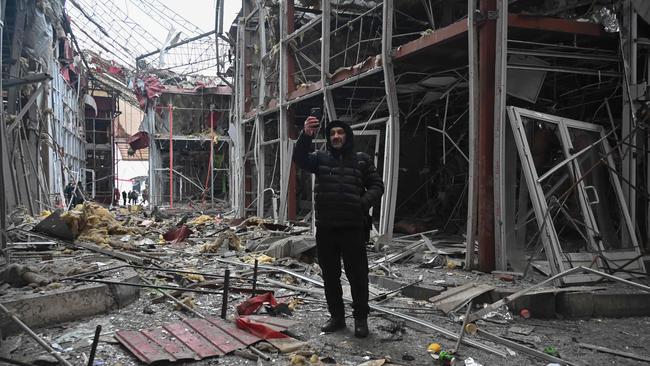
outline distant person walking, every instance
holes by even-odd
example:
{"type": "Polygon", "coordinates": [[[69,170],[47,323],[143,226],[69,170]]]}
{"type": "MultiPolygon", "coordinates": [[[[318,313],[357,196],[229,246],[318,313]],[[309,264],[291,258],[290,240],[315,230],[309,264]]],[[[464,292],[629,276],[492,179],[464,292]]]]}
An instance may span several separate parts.
{"type": "Polygon", "coordinates": [[[85,200],[83,191],[82,182],[78,181],[74,191],[73,198],[73,205],[75,206],[81,204],[83,204],[85,200]]]}
{"type": "Polygon", "coordinates": [[[122,191],[123,206],[126,206],[127,204],[127,193],[126,191],[122,191]]]}
{"type": "Polygon", "coordinates": [[[74,189],[74,186],[72,182],[70,182],[65,186],[64,190],[64,194],[66,201],[66,206],[69,208],[72,202],[72,197],[74,189]]]}

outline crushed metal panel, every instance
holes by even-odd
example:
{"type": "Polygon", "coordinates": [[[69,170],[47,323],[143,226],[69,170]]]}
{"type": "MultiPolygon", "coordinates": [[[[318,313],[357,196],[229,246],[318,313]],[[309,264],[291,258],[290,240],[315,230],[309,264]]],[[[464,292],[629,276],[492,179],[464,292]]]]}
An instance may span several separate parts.
{"type": "Polygon", "coordinates": [[[210,340],[207,339],[186,323],[176,323],[165,325],[162,327],[188,347],[192,349],[197,355],[196,359],[200,359],[214,356],[218,356],[223,354],[219,348],[212,344],[210,340]]]}
{"type": "Polygon", "coordinates": [[[218,318],[199,319],[195,318],[190,318],[180,322],[168,324],[161,327],[139,331],[116,331],[115,338],[140,360],[148,364],[159,361],[198,360],[209,357],[220,356],[248,346],[261,341],[260,338],[239,329],[233,324],[218,318]]]}
{"type": "Polygon", "coordinates": [[[256,336],[238,328],[234,324],[225,321],[219,318],[208,317],[206,320],[215,325],[238,341],[242,343],[246,346],[251,345],[262,340],[262,339],[256,336]]]}

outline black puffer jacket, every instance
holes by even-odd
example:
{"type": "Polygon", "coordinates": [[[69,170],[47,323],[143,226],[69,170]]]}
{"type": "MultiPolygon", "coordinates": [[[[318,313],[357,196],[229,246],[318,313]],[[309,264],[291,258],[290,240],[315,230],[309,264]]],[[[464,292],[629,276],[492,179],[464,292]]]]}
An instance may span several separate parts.
{"type": "Polygon", "coordinates": [[[318,227],[364,227],[368,209],[378,203],[384,191],[384,186],[369,155],[354,152],[354,136],[351,128],[345,123],[338,121],[333,121],[327,125],[325,133],[327,140],[327,150],[310,152],[312,137],[301,132],[294,148],[293,159],[298,166],[316,175],[315,193],[316,223],[318,227]],[[346,140],[344,146],[339,150],[333,148],[328,135],[332,127],[343,127],[346,133],[346,140]]]}

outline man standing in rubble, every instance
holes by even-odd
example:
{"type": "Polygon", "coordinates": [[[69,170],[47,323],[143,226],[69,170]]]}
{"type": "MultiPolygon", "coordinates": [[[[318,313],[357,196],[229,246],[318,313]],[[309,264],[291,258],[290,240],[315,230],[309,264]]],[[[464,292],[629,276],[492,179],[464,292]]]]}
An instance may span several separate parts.
{"type": "Polygon", "coordinates": [[[368,264],[365,242],[369,209],[378,203],[384,191],[384,186],[369,155],[354,152],[354,141],[352,129],[345,123],[338,121],[332,121],[326,126],[327,150],[311,152],[311,142],[319,127],[318,117],[309,116],[304,123],[304,128],[297,141],[293,153],[293,160],[299,167],[316,175],[315,193],[316,235],[318,260],[321,268],[330,318],[320,329],[325,332],[332,332],[345,328],[345,314],[340,279],[342,257],[346,275],[350,284],[353,303],[353,314],[355,321],[354,333],[356,337],[366,337],[369,333],[367,319],[369,310],[368,301],[368,264]]]}

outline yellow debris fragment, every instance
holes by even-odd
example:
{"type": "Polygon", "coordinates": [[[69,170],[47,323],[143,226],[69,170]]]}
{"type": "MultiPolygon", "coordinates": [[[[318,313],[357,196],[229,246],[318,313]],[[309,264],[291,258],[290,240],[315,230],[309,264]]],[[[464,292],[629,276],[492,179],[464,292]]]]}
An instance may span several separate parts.
{"type": "Polygon", "coordinates": [[[317,354],[313,354],[310,358],[309,362],[313,364],[321,362],[320,361],[319,356],[317,354]]]}
{"type": "Polygon", "coordinates": [[[307,364],[307,361],[305,357],[301,355],[299,355],[295,354],[297,355],[292,355],[290,359],[290,364],[293,366],[303,366],[307,364]]]}
{"type": "Polygon", "coordinates": [[[223,240],[222,238],[218,238],[213,241],[213,242],[202,245],[199,251],[201,253],[216,253],[222,245],[223,244],[223,240]]]}
{"type": "Polygon", "coordinates": [[[128,207],[128,212],[131,213],[138,213],[142,211],[142,207],[143,206],[135,204],[137,205],[132,205],[128,207]]]}
{"type": "Polygon", "coordinates": [[[296,281],[294,277],[288,274],[284,274],[281,278],[281,281],[287,284],[291,285],[296,283],[296,281]]]}
{"type": "MultiPolygon", "coordinates": [[[[194,308],[196,303],[196,299],[192,296],[186,296],[181,299],[179,301],[188,307],[193,309],[194,308]]],[[[184,309],[181,305],[177,304],[176,305],[176,310],[179,310],[184,309]]]]}
{"type": "Polygon", "coordinates": [[[190,225],[199,226],[199,225],[203,225],[213,220],[213,219],[211,216],[207,215],[200,215],[189,222],[190,225]]]}
{"type": "Polygon", "coordinates": [[[304,304],[303,303],[303,301],[301,299],[297,298],[291,298],[288,303],[287,305],[290,310],[295,311],[298,305],[304,304]]]}
{"type": "Polygon", "coordinates": [[[63,284],[62,284],[58,282],[54,282],[49,284],[46,286],[46,289],[51,290],[58,289],[63,287],[63,284]]]}
{"type": "MultiPolygon", "coordinates": [[[[205,280],[204,276],[203,276],[199,274],[183,274],[183,277],[191,281],[198,282],[204,282],[205,280]]],[[[185,269],[188,271],[194,271],[191,269],[185,269]]]]}
{"type": "Polygon", "coordinates": [[[256,257],[258,260],[258,264],[269,264],[273,263],[274,259],[274,258],[264,254],[262,254],[258,256],[248,255],[243,257],[242,259],[244,263],[250,264],[254,264],[256,257]]]}
{"type": "Polygon", "coordinates": [[[41,219],[42,218],[45,218],[51,215],[51,211],[47,210],[43,210],[40,214],[41,219]]]}
{"type": "Polygon", "coordinates": [[[428,346],[427,351],[431,353],[436,353],[440,352],[442,348],[440,344],[438,343],[432,343],[428,346]]]}
{"type": "Polygon", "coordinates": [[[241,243],[241,239],[231,230],[227,230],[221,233],[220,233],[218,237],[211,243],[206,244],[202,246],[201,251],[203,253],[208,252],[212,253],[216,253],[220,247],[227,244],[229,250],[234,250],[239,251],[243,249],[241,243]]]}

